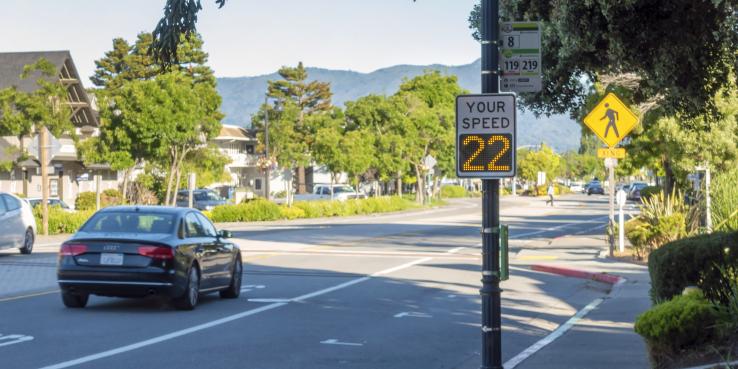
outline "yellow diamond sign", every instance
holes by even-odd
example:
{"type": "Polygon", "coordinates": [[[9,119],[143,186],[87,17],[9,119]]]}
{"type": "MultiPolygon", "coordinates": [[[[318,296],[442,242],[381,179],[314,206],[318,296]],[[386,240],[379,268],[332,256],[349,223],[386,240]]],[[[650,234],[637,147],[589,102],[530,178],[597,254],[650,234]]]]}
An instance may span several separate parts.
{"type": "Polygon", "coordinates": [[[638,123],[639,119],[616,95],[612,93],[608,93],[588,115],[584,119],[584,123],[604,142],[610,147],[617,145],[623,138],[627,136],[638,123]]]}

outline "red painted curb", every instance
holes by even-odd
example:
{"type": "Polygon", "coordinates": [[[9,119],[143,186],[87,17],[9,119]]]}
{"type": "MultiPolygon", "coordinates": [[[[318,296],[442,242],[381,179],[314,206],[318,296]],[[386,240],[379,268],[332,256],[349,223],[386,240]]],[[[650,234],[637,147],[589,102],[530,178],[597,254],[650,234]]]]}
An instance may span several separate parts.
{"type": "Polygon", "coordinates": [[[614,285],[619,282],[622,278],[618,276],[604,273],[596,273],[584,271],[544,265],[532,265],[531,269],[535,271],[545,272],[555,274],[571,277],[584,279],[593,280],[614,285]]]}

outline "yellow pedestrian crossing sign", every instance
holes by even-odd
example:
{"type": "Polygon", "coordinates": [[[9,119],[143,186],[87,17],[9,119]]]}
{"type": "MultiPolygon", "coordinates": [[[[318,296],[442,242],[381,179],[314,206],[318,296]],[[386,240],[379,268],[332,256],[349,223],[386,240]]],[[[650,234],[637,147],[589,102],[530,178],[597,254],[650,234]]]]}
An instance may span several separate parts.
{"type": "Polygon", "coordinates": [[[604,142],[610,147],[617,145],[623,138],[627,136],[638,123],[639,119],[614,93],[608,93],[588,115],[584,119],[584,123],[604,142]]]}

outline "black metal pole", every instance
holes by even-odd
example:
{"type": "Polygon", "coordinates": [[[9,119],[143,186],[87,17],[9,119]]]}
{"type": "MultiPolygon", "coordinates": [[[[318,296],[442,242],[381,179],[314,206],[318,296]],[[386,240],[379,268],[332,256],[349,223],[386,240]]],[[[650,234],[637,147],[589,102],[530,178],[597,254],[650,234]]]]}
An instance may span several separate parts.
{"type": "MultiPolygon", "coordinates": [[[[499,179],[483,180],[482,249],[483,257],[481,298],[482,302],[482,364],[481,369],[502,369],[501,344],[501,300],[499,255],[500,251],[499,236],[500,215],[499,210],[499,179]]],[[[498,40],[499,0],[482,0],[482,22],[481,26],[482,42],[482,93],[499,93],[498,54],[498,40]]]]}

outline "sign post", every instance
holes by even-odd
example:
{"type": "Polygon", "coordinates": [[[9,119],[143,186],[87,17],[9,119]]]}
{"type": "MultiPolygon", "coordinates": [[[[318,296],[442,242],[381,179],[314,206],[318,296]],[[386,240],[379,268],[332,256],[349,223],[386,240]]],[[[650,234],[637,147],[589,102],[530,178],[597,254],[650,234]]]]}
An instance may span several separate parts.
{"type": "Polygon", "coordinates": [[[609,170],[609,247],[610,257],[614,256],[614,227],[615,223],[614,216],[614,208],[615,184],[614,169],[617,164],[617,159],[625,157],[625,150],[620,148],[614,148],[622,139],[626,137],[639,122],[639,118],[613,93],[608,93],[584,119],[584,123],[607,145],[609,149],[602,149],[598,150],[598,157],[605,158],[605,165],[609,170]]]}
{"type": "Polygon", "coordinates": [[[480,290],[482,305],[482,362],[481,369],[502,369],[501,340],[501,264],[505,262],[500,257],[501,235],[499,201],[500,178],[515,177],[515,96],[511,94],[499,94],[500,83],[499,78],[499,0],[481,0],[482,66],[481,71],[482,95],[458,96],[456,103],[457,120],[456,125],[456,170],[459,178],[481,178],[483,183],[482,214],[482,286],[480,290]]]}

